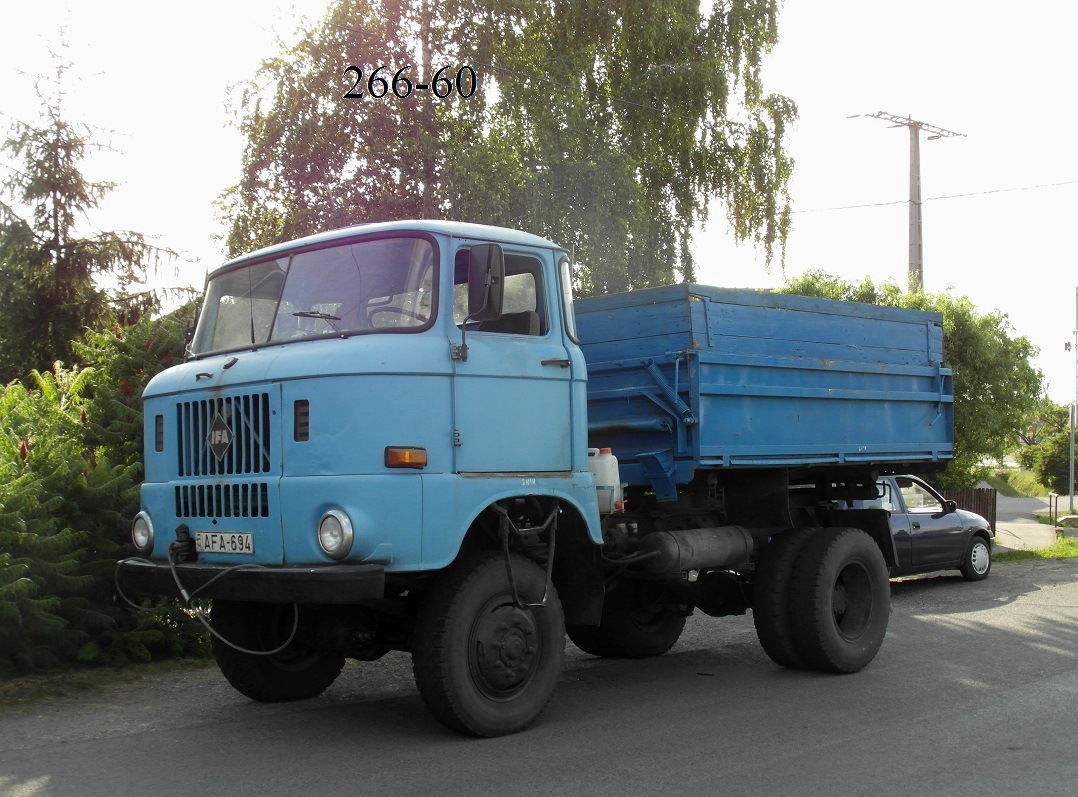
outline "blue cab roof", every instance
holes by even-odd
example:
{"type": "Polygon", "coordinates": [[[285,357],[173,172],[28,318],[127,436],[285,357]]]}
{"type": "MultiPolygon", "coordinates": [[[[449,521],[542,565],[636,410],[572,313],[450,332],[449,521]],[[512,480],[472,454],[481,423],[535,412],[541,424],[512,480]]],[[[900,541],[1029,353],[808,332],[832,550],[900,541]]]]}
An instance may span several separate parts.
{"type": "Polygon", "coordinates": [[[364,235],[392,232],[425,232],[445,235],[458,238],[478,239],[507,244],[537,247],[560,250],[565,248],[549,240],[533,234],[509,228],[487,225],[441,220],[399,220],[386,222],[363,223],[319,233],[293,240],[276,244],[236,257],[214,271],[230,268],[246,262],[251,262],[309,246],[323,244],[364,235]]]}

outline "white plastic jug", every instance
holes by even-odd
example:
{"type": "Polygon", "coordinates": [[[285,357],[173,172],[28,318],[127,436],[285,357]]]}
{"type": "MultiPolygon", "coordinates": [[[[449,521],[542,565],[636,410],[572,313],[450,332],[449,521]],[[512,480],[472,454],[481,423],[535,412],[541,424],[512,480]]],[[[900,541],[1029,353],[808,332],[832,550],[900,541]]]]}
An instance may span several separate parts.
{"type": "Polygon", "coordinates": [[[624,511],[624,503],[618,461],[609,448],[588,448],[588,467],[596,482],[597,495],[600,514],[607,514],[624,511]]]}

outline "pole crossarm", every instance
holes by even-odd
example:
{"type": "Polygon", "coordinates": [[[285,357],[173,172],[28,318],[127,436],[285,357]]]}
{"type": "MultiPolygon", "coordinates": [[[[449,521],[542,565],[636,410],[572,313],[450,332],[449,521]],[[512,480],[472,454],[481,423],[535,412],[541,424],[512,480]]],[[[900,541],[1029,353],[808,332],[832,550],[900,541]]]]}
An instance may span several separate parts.
{"type": "Polygon", "coordinates": [[[953,131],[913,119],[909,116],[903,117],[883,111],[878,111],[865,115],[870,117],[892,122],[896,126],[915,127],[929,134],[929,140],[948,137],[966,137],[966,134],[953,131]]]}

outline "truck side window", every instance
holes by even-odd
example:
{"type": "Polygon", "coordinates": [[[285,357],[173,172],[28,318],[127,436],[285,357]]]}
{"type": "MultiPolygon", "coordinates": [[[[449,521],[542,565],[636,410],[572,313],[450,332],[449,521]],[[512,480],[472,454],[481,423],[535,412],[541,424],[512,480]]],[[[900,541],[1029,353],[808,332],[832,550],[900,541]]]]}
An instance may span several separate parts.
{"type": "MultiPolygon", "coordinates": [[[[525,256],[505,254],[506,273],[503,300],[503,315],[498,319],[469,325],[469,330],[494,333],[541,336],[546,334],[549,328],[543,284],[541,264],[536,259],[525,256]]],[[[467,249],[457,253],[455,266],[454,305],[454,319],[458,326],[464,323],[467,304],[467,249]]]]}

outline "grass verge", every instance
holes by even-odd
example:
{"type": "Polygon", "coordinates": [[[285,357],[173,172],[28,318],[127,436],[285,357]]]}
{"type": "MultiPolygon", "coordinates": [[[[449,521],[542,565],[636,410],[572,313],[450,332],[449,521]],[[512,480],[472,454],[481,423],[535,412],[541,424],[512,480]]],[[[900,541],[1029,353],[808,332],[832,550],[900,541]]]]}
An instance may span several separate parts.
{"type": "Polygon", "coordinates": [[[1043,497],[1048,495],[1049,491],[1047,487],[1039,483],[1033,473],[1026,471],[1017,471],[1012,473],[1008,476],[1007,483],[1016,490],[1018,495],[1032,497],[1043,497]]]}
{"type": "Polygon", "coordinates": [[[0,710],[20,707],[29,704],[54,700],[103,690],[114,686],[134,683],[148,679],[167,676],[173,673],[209,668],[214,663],[212,658],[200,659],[185,659],[112,667],[92,668],[59,672],[41,675],[29,675],[0,680],[0,710]]]}
{"type": "Polygon", "coordinates": [[[999,494],[1009,497],[1022,497],[1023,493],[1019,492],[1010,482],[993,474],[985,477],[985,481],[992,487],[996,489],[999,494]]]}
{"type": "Polygon", "coordinates": [[[1058,537],[1056,543],[1051,547],[1035,550],[1010,550],[998,553],[992,558],[996,562],[1006,562],[1033,559],[1062,559],[1078,557],[1078,538],[1058,537]]]}

